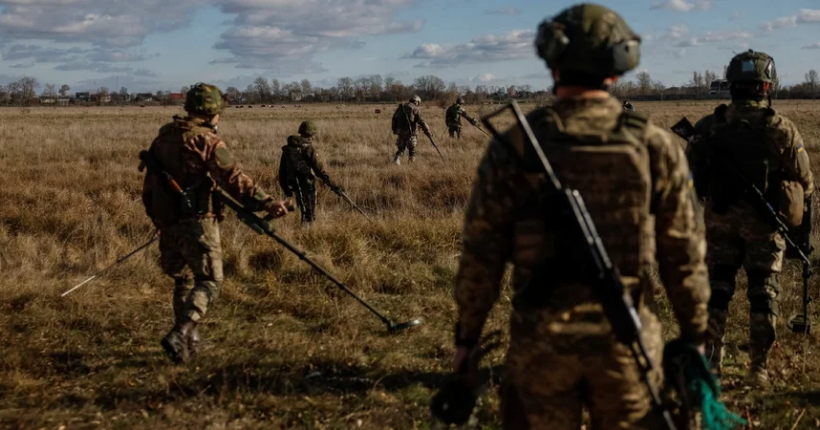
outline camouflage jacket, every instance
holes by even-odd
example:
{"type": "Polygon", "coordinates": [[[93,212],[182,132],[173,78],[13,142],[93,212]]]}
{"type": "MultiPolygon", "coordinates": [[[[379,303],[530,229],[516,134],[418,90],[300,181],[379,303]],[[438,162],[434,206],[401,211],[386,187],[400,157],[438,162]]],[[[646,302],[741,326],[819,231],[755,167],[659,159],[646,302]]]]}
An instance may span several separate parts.
{"type": "Polygon", "coordinates": [[[316,176],[329,186],[334,187],[333,183],[331,182],[322,162],[316,152],[311,139],[298,136],[290,136],[288,139],[288,145],[282,147],[282,156],[279,169],[279,182],[282,189],[287,197],[292,197],[297,187],[301,184],[313,186],[316,176]]]}
{"type": "Polygon", "coordinates": [[[474,125],[478,124],[476,120],[468,114],[462,106],[457,104],[453,105],[447,109],[445,118],[447,126],[451,128],[457,127],[461,127],[461,118],[464,117],[470,124],[474,125]]]}
{"type": "Polygon", "coordinates": [[[419,107],[412,103],[408,102],[399,105],[394,114],[392,120],[392,130],[394,134],[409,134],[415,136],[418,128],[420,128],[425,134],[429,134],[430,132],[429,128],[421,116],[419,107]]]}
{"type": "MultiPolygon", "coordinates": [[[[801,135],[793,122],[771,110],[767,102],[736,101],[722,109],[726,122],[747,121],[751,123],[767,123],[764,129],[765,137],[769,144],[767,155],[776,163],[781,180],[800,182],[807,197],[814,192],[813,175],[810,168],[810,161],[801,135]]],[[[716,113],[702,118],[695,126],[695,134],[688,144],[687,153],[690,166],[699,189],[706,188],[709,177],[709,138],[720,119],[716,113]]]]}
{"type": "Polygon", "coordinates": [[[158,175],[148,172],[145,177],[142,198],[147,214],[157,226],[172,225],[183,219],[213,216],[216,209],[213,196],[217,185],[238,201],[253,211],[261,211],[266,209],[275,202],[243,172],[226,145],[211,127],[200,119],[175,117],[172,123],[164,125],[151,145],[150,150],[166,170],[184,189],[194,207],[192,211],[183,205],[182,199],[170,192],[158,175]]]}
{"type": "MultiPolygon", "coordinates": [[[[633,139],[633,146],[643,154],[642,179],[631,181],[633,192],[629,197],[607,189],[607,182],[620,182],[621,168],[614,157],[607,165],[607,153],[593,146],[574,152],[565,147],[576,143],[550,144],[552,132],[541,125],[550,117],[559,118],[566,136],[604,136],[616,129],[624,114],[621,104],[613,98],[598,100],[561,100],[551,108],[539,109],[528,115],[534,130],[560,179],[581,192],[613,262],[620,269],[625,283],[641,307],[647,295],[651,298],[653,293],[648,277],[648,268],[656,259],[660,266],[660,275],[681,328],[682,338],[696,343],[702,341],[706,328],[710,290],[705,262],[704,226],[697,221],[687,162],[683,152],[668,133],[653,125],[645,123],[643,140],[633,139]],[[584,150],[597,151],[597,170],[591,170],[584,150]],[[619,205],[628,209],[613,215],[608,208],[619,205]],[[641,236],[640,244],[631,236],[641,236]],[[631,204],[633,198],[643,203],[631,204]]],[[[457,344],[469,345],[479,338],[488,314],[499,296],[506,263],[513,264],[513,287],[516,292],[533,279],[535,272],[546,260],[568,253],[556,239],[564,227],[548,220],[558,212],[544,198],[545,176],[535,170],[521,168],[529,156],[521,130],[514,128],[507,135],[512,145],[493,140],[481,161],[465,220],[462,257],[456,279],[455,296],[458,306],[457,344]]],[[[541,286],[552,291],[546,306],[560,310],[585,308],[601,316],[603,311],[592,287],[563,276],[561,280],[541,286]]]]}

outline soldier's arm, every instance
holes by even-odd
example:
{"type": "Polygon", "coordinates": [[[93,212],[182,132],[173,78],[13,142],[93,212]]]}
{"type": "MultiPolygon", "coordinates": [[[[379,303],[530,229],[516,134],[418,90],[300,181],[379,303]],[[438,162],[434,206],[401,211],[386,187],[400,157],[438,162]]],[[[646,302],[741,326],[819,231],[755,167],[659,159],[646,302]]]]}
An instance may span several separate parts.
{"type": "Polygon", "coordinates": [[[471,116],[462,108],[460,108],[460,114],[471,124],[475,126],[477,126],[477,121],[471,116]]]}
{"type": "Polygon", "coordinates": [[[287,158],[286,151],[284,148],[282,154],[280,161],[278,177],[280,187],[281,187],[284,193],[285,197],[289,198],[293,196],[293,192],[292,192],[288,183],[287,166],[287,158]]]}
{"type": "Polygon", "coordinates": [[[702,119],[695,124],[695,134],[688,140],[686,148],[686,156],[689,167],[694,180],[695,188],[699,196],[705,195],[706,184],[709,180],[708,175],[709,170],[706,143],[706,141],[712,122],[711,116],[702,119]]]}
{"type": "Polygon", "coordinates": [[[790,121],[784,119],[778,128],[777,137],[783,150],[783,167],[786,178],[785,179],[799,182],[803,187],[806,197],[810,196],[814,190],[813,174],[810,167],[810,160],[804,144],[803,138],[795,125],[790,121]]]}
{"type": "Polygon", "coordinates": [[[696,215],[696,204],[691,182],[688,164],[683,151],[668,133],[656,129],[651,137],[653,143],[650,147],[655,153],[652,164],[654,181],[653,208],[656,218],[657,258],[659,262],[661,279],[666,289],[668,297],[680,326],[681,338],[689,342],[699,344],[703,342],[707,325],[707,306],[710,295],[710,289],[705,258],[706,247],[704,225],[696,215]]]}
{"type": "Polygon", "coordinates": [[[456,278],[455,297],[458,307],[458,320],[456,330],[456,341],[459,346],[473,346],[478,341],[487,318],[500,293],[501,281],[511,249],[513,199],[514,191],[510,181],[512,171],[507,156],[496,141],[490,146],[479,167],[465,219],[463,239],[463,251],[456,278]]]}
{"type": "Polygon", "coordinates": [[[309,151],[309,159],[312,169],[315,173],[317,177],[321,179],[325,184],[331,187],[335,187],[335,185],[331,182],[328,174],[325,169],[324,164],[321,159],[316,152],[315,148],[311,147],[309,151]]]}
{"type": "Polygon", "coordinates": [[[211,175],[220,187],[236,200],[252,211],[259,211],[266,210],[275,204],[274,200],[258,186],[249,176],[244,173],[225,143],[214,134],[198,135],[196,144],[204,149],[206,156],[206,165],[211,175]]]}

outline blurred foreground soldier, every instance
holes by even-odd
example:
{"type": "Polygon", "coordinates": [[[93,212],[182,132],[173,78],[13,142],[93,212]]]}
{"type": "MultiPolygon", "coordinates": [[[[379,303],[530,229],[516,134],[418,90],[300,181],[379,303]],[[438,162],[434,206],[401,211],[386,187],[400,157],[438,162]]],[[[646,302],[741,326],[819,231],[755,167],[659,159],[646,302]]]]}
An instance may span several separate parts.
{"type": "Polygon", "coordinates": [[[447,109],[445,118],[448,129],[449,135],[452,138],[456,138],[460,139],[462,130],[461,118],[463,117],[472,125],[476,127],[481,128],[477,121],[466,112],[463,107],[464,101],[460,96],[454,104],[447,109]]]}
{"type": "MultiPolygon", "coordinates": [[[[465,220],[463,253],[456,280],[455,295],[459,310],[455,336],[457,349],[454,365],[457,372],[476,346],[489,313],[498,298],[507,262],[513,264],[514,308],[511,318],[511,337],[501,395],[504,429],[579,430],[584,406],[589,409],[593,429],[665,429],[661,412],[652,408],[651,397],[630,349],[616,339],[593,283],[585,279],[570,250],[587,244],[572,243],[563,233],[572,227],[551,202],[555,198],[522,131],[517,127],[508,132],[509,144],[493,140],[481,162],[465,220]]],[[[646,116],[623,110],[620,102],[610,96],[607,88],[639,62],[640,39],[617,13],[603,6],[584,4],[569,8],[540,26],[535,47],[552,72],[556,88],[555,105],[533,111],[528,117],[537,138],[564,185],[579,190],[642,321],[642,337],[655,368],[647,378],[659,391],[664,377],[660,369],[663,346],[660,321],[647,302],[654,300],[649,268],[658,259],[662,279],[680,326],[680,339],[697,352],[706,332],[709,291],[702,224],[697,223],[686,157],[670,135],[649,122],[646,116]]]]}
{"type": "Polygon", "coordinates": [[[173,192],[160,176],[150,171],[146,174],[142,196],[147,215],[161,232],[160,245],[162,270],[175,281],[173,305],[176,324],[160,343],[174,362],[186,362],[197,350],[199,338],[196,326],[205,315],[219,291],[223,277],[222,254],[218,223],[221,219],[221,206],[215,196],[217,185],[249,209],[255,211],[265,211],[278,218],[288,213],[283,202],[276,202],[244,174],[226,145],[216,133],[219,116],[225,105],[224,97],[217,87],[205,84],[196,84],[187,94],[185,104],[188,117],[175,116],[172,122],[162,127],[149,150],[154,157],[185,191],[185,197],[173,192]]]}
{"type": "Polygon", "coordinates": [[[635,111],[635,109],[633,105],[628,101],[624,101],[623,104],[623,110],[626,111],[635,111]]]}
{"type": "Polygon", "coordinates": [[[282,148],[282,155],[279,171],[279,183],[287,198],[295,198],[301,213],[302,224],[309,224],[315,221],[316,189],[315,182],[317,176],[324,183],[332,189],[338,188],[330,180],[321,161],[318,156],[313,145],[313,138],[317,133],[317,127],[313,121],[304,121],[298,129],[299,136],[288,136],[288,144],[282,148]]]}
{"type": "Polygon", "coordinates": [[[407,102],[399,105],[392,118],[392,128],[393,134],[398,136],[396,144],[398,148],[393,160],[394,164],[399,165],[402,154],[407,148],[409,155],[409,163],[414,163],[417,144],[417,130],[420,128],[425,135],[432,136],[430,129],[421,117],[419,107],[421,100],[419,96],[414,96],[407,102]]]}
{"type": "Polygon", "coordinates": [[[709,306],[709,334],[706,352],[714,369],[720,375],[723,345],[729,306],[735,291],[737,271],[744,267],[748,278],[747,296],[750,302],[750,378],[753,383],[767,385],[769,381],[767,369],[768,355],[776,336],[775,326],[779,312],[779,280],[786,244],[772,223],[745,196],[747,187],[741,177],[758,187],[767,199],[784,217],[801,220],[804,202],[814,191],[813,177],[801,136],[793,122],[772,110],[768,96],[776,74],[774,60],[766,54],[749,50],[734,57],[729,64],[727,72],[732,100],[730,105],[722,105],[695,125],[696,132],[690,142],[688,154],[698,195],[706,200],[705,213],[712,294],[709,306]]]}

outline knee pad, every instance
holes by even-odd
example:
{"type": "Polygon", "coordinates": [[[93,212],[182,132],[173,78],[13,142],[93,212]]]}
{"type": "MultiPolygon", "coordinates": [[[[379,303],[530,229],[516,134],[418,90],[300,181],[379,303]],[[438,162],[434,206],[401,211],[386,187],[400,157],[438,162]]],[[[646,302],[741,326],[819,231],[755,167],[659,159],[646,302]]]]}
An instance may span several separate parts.
{"type": "Polygon", "coordinates": [[[735,292],[735,282],[737,271],[736,267],[724,265],[716,265],[710,272],[711,294],[709,305],[710,308],[722,310],[728,310],[730,303],[735,292]]]}
{"type": "Polygon", "coordinates": [[[750,304],[750,311],[753,313],[764,313],[776,316],[779,316],[779,302],[778,298],[779,292],[779,278],[778,273],[774,273],[766,270],[753,270],[747,271],[748,279],[748,287],[747,294],[750,304]]]}

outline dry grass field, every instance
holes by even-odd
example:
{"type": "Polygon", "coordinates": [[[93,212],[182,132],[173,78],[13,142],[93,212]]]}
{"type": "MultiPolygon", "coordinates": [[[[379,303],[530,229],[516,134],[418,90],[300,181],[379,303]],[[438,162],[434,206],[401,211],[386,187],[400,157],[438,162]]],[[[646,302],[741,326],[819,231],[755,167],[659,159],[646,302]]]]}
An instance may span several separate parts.
{"type": "MultiPolygon", "coordinates": [[[[319,193],[318,222],[310,229],[300,229],[297,213],[276,224],[280,234],[299,246],[365,298],[397,320],[424,317],[425,325],[397,335],[388,335],[383,324],[271,240],[256,235],[230,215],[222,227],[227,282],[201,330],[209,348],[187,368],[169,364],[158,343],[172,324],[172,282],[159,272],[156,245],[63,300],[59,294],[150,238],[153,231],[141,205],[137,155],[179,108],[45,108],[0,110],[0,429],[224,429],[303,428],[320,429],[421,429],[433,427],[428,410],[429,399],[449,369],[455,313],[452,289],[460,251],[461,224],[474,172],[487,140],[469,125],[461,142],[447,139],[440,107],[421,106],[448,161],[442,162],[427,142],[420,141],[419,160],[414,166],[388,164],[395,149],[390,123],[391,106],[381,106],[383,114],[373,114],[377,106],[231,109],[224,114],[219,130],[251,176],[259,179],[268,191],[280,196],[275,176],[284,141],[305,117],[316,119],[321,130],[317,145],[333,178],[377,221],[372,225],[323,187],[319,193]]],[[[797,429],[820,428],[820,326],[809,339],[791,334],[782,322],[773,356],[774,387],[770,392],[752,391],[741,382],[750,359],[738,347],[747,340],[748,307],[742,281],[732,309],[725,394],[733,409],[751,418],[750,428],[789,430],[805,408],[797,429]]],[[[775,105],[798,124],[810,148],[816,175],[820,169],[820,103],[784,102],[775,105]]],[[[707,102],[636,103],[637,109],[651,111],[656,123],[668,128],[684,114],[694,121],[714,107],[707,102]]],[[[782,314],[787,318],[800,308],[800,268],[792,261],[784,276],[782,314]]],[[[498,400],[492,393],[485,397],[480,415],[482,428],[498,428],[498,400]]],[[[496,330],[506,327],[510,295],[507,288],[488,325],[496,330]]],[[[668,336],[675,336],[668,305],[662,305],[668,336]]],[[[489,113],[489,107],[469,106],[470,113],[489,113]]],[[[490,361],[500,363],[504,356],[497,352],[490,361]]]]}

